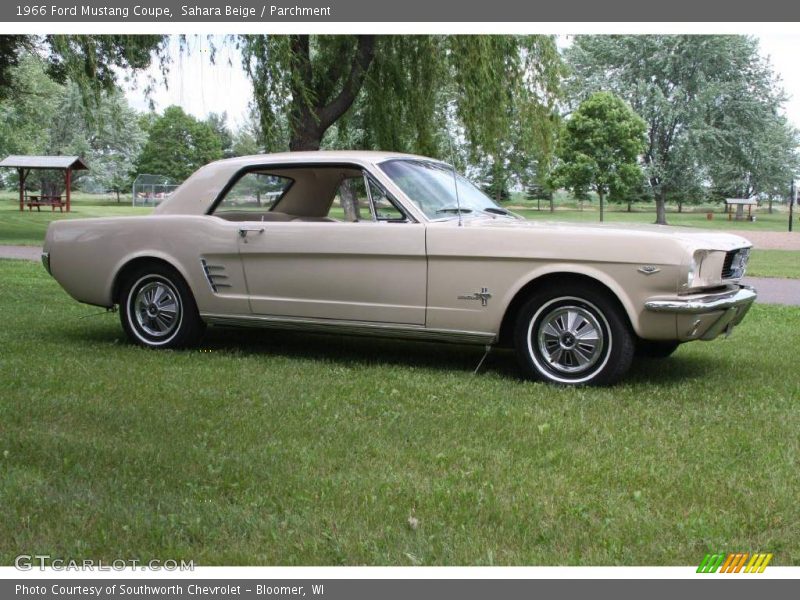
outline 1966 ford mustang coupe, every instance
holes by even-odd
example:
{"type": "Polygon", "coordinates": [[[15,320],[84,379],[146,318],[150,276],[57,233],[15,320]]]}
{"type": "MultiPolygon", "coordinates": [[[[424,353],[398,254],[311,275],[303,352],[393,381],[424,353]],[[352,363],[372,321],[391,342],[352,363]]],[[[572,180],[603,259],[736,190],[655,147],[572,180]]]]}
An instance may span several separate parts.
{"type": "Polygon", "coordinates": [[[551,224],[524,220],[495,204],[448,165],[430,158],[390,153],[350,152],[312,152],[253,156],[219,161],[202,167],[148,216],[65,220],[49,225],[42,260],[53,277],[78,301],[109,308],[119,305],[122,325],[131,341],[157,349],[197,344],[207,324],[292,329],[513,346],[526,376],[563,384],[609,384],[623,376],[635,355],[666,357],[687,340],[712,340],[741,322],[757,294],[738,283],[745,271],[751,244],[738,236],[666,227],[551,224]]]}

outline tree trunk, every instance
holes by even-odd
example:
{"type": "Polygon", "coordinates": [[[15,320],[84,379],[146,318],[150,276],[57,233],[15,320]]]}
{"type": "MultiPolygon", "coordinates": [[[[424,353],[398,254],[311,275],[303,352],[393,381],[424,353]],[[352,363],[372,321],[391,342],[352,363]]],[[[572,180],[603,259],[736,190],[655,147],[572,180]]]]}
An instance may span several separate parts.
{"type": "Polygon", "coordinates": [[[630,198],[627,203],[627,212],[630,213],[632,212],[632,201],[630,198]]]}
{"type": "Polygon", "coordinates": [[[773,199],[771,195],[768,200],[768,213],[771,214],[773,213],[773,199]]]}
{"type": "Polygon", "coordinates": [[[541,209],[541,197],[537,198],[537,211],[540,211],[541,209]]]}
{"type": "Polygon", "coordinates": [[[678,212],[681,213],[682,213],[683,202],[682,198],[681,200],[678,200],[678,212]]]}
{"type": "Polygon", "coordinates": [[[295,126],[290,143],[290,151],[314,151],[319,150],[324,133],[316,124],[314,117],[310,114],[305,114],[295,126]]]}
{"type": "Polygon", "coordinates": [[[554,211],[554,193],[550,198],[550,212],[553,213],[554,211]]]}
{"type": "Polygon", "coordinates": [[[356,193],[351,179],[345,179],[340,186],[340,200],[345,213],[345,217],[348,222],[355,222],[360,220],[360,213],[356,193]]]}
{"type": "Polygon", "coordinates": [[[292,128],[290,144],[290,151],[319,150],[325,132],[349,109],[361,90],[368,70],[373,60],[375,52],[375,35],[359,35],[355,52],[349,64],[349,70],[343,74],[337,69],[337,80],[341,77],[341,90],[331,98],[324,97],[319,82],[315,83],[310,50],[310,40],[308,35],[292,36],[291,44],[292,62],[292,100],[290,124],[292,128]]]}
{"type": "Polygon", "coordinates": [[[662,188],[659,192],[655,199],[657,216],[656,219],[656,224],[667,225],[666,216],[666,211],[665,207],[666,203],[666,190],[662,188]]]}
{"type": "Polygon", "coordinates": [[[117,203],[120,203],[121,201],[120,195],[120,191],[118,188],[116,191],[115,189],[117,203]]]}
{"type": "Polygon", "coordinates": [[[598,192],[599,200],[599,214],[600,222],[604,222],[604,193],[600,192],[598,192]]]}

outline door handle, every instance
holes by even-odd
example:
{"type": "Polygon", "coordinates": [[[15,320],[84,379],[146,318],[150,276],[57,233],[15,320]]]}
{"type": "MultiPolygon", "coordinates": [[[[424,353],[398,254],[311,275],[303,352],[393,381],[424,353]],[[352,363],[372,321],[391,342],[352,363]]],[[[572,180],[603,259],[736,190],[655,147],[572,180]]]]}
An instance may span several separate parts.
{"type": "Polygon", "coordinates": [[[239,227],[238,231],[241,238],[246,238],[248,233],[252,232],[260,234],[263,234],[265,230],[263,227],[258,228],[258,227],[249,228],[247,227],[239,227]]]}

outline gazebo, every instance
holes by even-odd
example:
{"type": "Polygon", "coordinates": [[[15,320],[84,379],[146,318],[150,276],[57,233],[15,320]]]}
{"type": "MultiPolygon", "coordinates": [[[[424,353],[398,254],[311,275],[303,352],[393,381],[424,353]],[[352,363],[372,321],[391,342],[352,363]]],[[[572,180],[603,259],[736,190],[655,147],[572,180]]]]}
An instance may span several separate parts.
{"type": "Polygon", "coordinates": [[[36,206],[37,210],[42,206],[50,206],[53,211],[57,207],[65,207],[67,212],[70,212],[70,199],[72,175],[73,170],[87,170],[88,167],[79,156],[33,156],[11,155],[0,161],[0,167],[17,168],[19,176],[19,193],[20,211],[24,210],[25,204],[31,209],[36,206]],[[32,169],[44,169],[59,170],[64,172],[65,188],[65,202],[61,202],[61,196],[47,195],[31,196],[26,198],[25,191],[25,182],[32,169]]]}
{"type": "Polygon", "coordinates": [[[748,198],[729,198],[725,199],[726,207],[726,212],[728,215],[728,220],[732,220],[734,217],[736,221],[744,219],[744,207],[747,207],[748,213],[748,218],[751,222],[755,220],[752,214],[752,209],[758,207],[758,201],[756,197],[752,197],[748,198]],[[733,207],[735,207],[735,217],[732,211],[733,207]]]}

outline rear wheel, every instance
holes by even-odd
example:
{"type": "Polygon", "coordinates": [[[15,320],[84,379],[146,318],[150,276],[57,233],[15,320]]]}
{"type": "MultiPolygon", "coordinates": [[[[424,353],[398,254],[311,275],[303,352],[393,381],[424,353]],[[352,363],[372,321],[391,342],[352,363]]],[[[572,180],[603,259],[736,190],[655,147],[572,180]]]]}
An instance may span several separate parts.
{"type": "Polygon", "coordinates": [[[514,335],[516,353],[526,376],[550,382],[571,385],[607,385],[615,382],[626,373],[632,361],[634,350],[634,340],[626,318],[614,300],[601,290],[577,284],[558,285],[558,290],[545,290],[535,293],[523,306],[517,318],[514,335]]]}
{"type": "Polygon", "coordinates": [[[204,324],[201,320],[192,294],[182,277],[172,268],[162,264],[153,263],[138,268],[128,275],[122,287],[120,297],[120,317],[123,328],[131,341],[143,346],[155,348],[170,348],[190,346],[199,342],[204,330],[204,324]]]}

